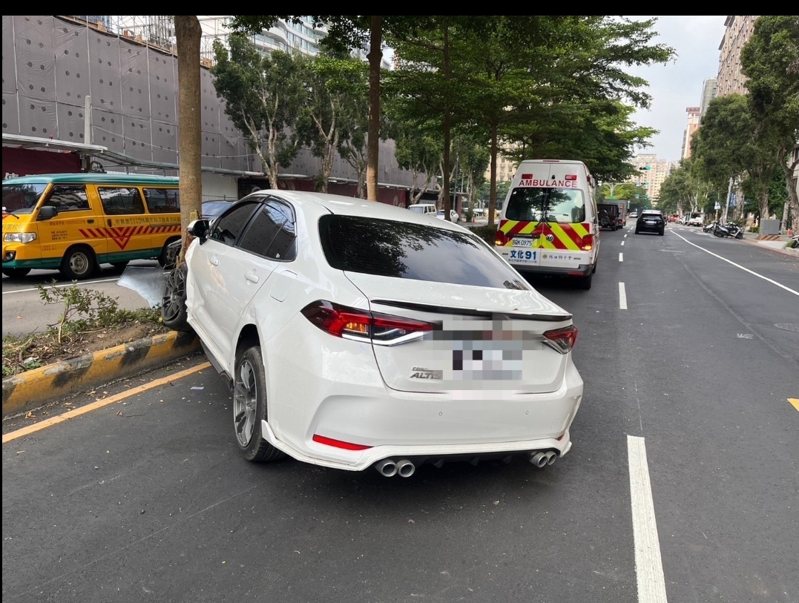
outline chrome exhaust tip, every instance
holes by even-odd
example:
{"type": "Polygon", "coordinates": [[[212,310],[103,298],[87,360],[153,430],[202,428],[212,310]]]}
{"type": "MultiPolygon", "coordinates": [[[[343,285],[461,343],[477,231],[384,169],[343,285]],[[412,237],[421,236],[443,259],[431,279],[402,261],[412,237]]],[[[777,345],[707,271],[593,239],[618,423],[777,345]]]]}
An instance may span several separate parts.
{"type": "Polygon", "coordinates": [[[548,462],[548,458],[547,453],[538,451],[540,452],[531,453],[530,458],[530,462],[537,467],[541,468],[545,466],[548,462]]]}
{"type": "Polygon", "coordinates": [[[390,459],[385,459],[378,462],[374,465],[375,469],[382,475],[385,477],[392,477],[396,475],[398,471],[398,464],[390,459]]]}
{"type": "Polygon", "coordinates": [[[556,452],[550,451],[546,453],[547,457],[547,465],[553,465],[558,458],[558,456],[556,452]]]}
{"type": "Polygon", "coordinates": [[[396,471],[400,476],[404,478],[408,478],[412,476],[415,472],[415,467],[414,463],[407,459],[403,459],[396,463],[396,471]]]}

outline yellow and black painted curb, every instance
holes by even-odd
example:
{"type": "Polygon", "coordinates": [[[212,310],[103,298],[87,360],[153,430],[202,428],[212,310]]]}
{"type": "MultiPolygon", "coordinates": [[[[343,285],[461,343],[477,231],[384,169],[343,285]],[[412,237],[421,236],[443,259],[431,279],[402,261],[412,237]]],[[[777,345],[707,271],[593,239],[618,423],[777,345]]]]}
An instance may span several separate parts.
{"type": "Polygon", "coordinates": [[[142,339],[35,369],[3,379],[2,388],[2,416],[5,417],[32,409],[72,393],[136,373],[196,352],[201,348],[199,342],[193,333],[172,332],[142,339]]]}

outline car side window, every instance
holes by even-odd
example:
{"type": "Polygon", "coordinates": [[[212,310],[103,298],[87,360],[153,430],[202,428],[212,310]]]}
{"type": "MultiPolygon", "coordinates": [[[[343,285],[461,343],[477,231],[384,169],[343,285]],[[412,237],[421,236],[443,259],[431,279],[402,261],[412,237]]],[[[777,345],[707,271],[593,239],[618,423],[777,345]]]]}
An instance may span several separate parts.
{"type": "Polygon", "coordinates": [[[89,210],[90,208],[85,186],[83,185],[62,185],[56,184],[52,189],[47,200],[42,204],[45,206],[49,205],[54,207],[61,213],[72,211],[82,211],[89,210]]]}
{"type": "Polygon", "coordinates": [[[242,249],[262,256],[282,261],[293,260],[296,256],[295,238],[296,231],[293,213],[287,205],[273,199],[261,206],[241,238],[238,246],[242,249]]]}
{"type": "Polygon", "coordinates": [[[150,213],[180,213],[179,196],[179,189],[155,188],[144,188],[143,190],[147,205],[150,213]]]}
{"type": "Polygon", "coordinates": [[[114,187],[104,188],[98,187],[98,192],[106,215],[114,215],[139,214],[144,213],[144,208],[139,190],[133,187],[114,187]]]}
{"type": "Polygon", "coordinates": [[[246,203],[234,208],[230,212],[216,220],[209,235],[209,239],[212,239],[228,245],[234,245],[241,234],[254,211],[259,205],[258,203],[246,203]]]}

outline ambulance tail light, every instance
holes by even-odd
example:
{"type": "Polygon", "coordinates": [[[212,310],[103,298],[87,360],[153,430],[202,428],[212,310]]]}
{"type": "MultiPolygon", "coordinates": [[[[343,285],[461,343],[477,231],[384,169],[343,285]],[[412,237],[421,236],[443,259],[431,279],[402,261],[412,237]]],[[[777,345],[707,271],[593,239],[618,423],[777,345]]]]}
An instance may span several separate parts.
{"type": "Polygon", "coordinates": [[[503,246],[507,245],[510,239],[504,232],[498,229],[495,235],[495,246],[503,246]]]}
{"type": "Polygon", "coordinates": [[[582,237],[581,250],[585,251],[589,251],[593,249],[593,234],[587,234],[582,237]]]}
{"type": "Polygon", "coordinates": [[[576,181],[577,179],[577,175],[575,174],[566,174],[565,176],[565,180],[568,181],[576,181]]]}

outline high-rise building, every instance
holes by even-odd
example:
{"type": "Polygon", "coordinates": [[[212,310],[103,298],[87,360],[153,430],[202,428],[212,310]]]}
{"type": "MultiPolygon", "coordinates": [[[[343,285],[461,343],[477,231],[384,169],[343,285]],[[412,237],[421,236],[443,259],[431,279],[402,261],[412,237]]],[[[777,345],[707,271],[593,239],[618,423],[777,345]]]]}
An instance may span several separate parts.
{"type": "Polygon", "coordinates": [[[718,96],[723,96],[734,93],[741,94],[746,94],[745,82],[746,78],[741,71],[740,55],[743,47],[752,35],[757,16],[728,16],[725,21],[726,28],[719,47],[720,52],[718,78],[718,96]]]}
{"type": "Polygon", "coordinates": [[[674,167],[674,163],[667,160],[658,159],[655,154],[639,154],[631,159],[630,163],[636,168],[636,172],[629,180],[646,189],[648,197],[656,204],[659,197],[660,188],[664,180],[671,172],[674,167]]]}
{"type": "Polygon", "coordinates": [[[701,111],[700,107],[687,107],[686,112],[688,116],[688,122],[683,137],[681,159],[686,159],[690,157],[691,153],[691,141],[694,135],[699,128],[701,116],[701,111]]]}
{"type": "Polygon", "coordinates": [[[703,81],[703,88],[702,97],[700,105],[700,118],[704,116],[710,103],[717,95],[718,86],[717,85],[717,80],[714,78],[703,81]]]}

